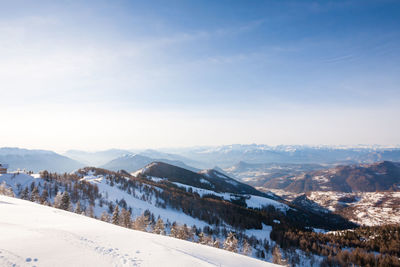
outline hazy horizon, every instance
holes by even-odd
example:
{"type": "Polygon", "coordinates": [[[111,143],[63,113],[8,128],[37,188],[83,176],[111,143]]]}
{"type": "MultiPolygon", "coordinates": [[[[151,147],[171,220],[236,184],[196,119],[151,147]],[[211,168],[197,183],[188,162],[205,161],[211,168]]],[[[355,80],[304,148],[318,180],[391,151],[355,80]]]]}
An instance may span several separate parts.
{"type": "Polygon", "coordinates": [[[144,2],[136,1],[0,1],[0,82],[1,116],[0,147],[16,147],[62,151],[73,149],[95,151],[110,148],[145,148],[207,146],[237,143],[335,145],[374,144],[387,145],[400,144],[400,88],[400,1],[250,1],[148,1],[144,2]]]}
{"type": "Polygon", "coordinates": [[[107,151],[114,150],[124,150],[128,151],[132,153],[140,153],[147,150],[152,150],[167,153],[178,153],[186,150],[199,149],[214,148],[234,146],[267,146],[272,148],[287,147],[299,147],[322,148],[352,149],[366,148],[379,149],[400,149],[400,144],[384,144],[386,145],[378,144],[323,144],[281,144],[273,145],[269,144],[253,143],[244,143],[240,144],[239,143],[235,144],[204,145],[183,146],[167,147],[145,147],[127,148],[107,147],[103,149],[83,149],[69,148],[65,150],[61,150],[53,149],[50,147],[29,147],[7,146],[0,146],[0,149],[8,148],[12,148],[34,150],[44,150],[51,151],[55,152],[59,154],[65,154],[66,152],[77,151],[90,153],[94,153],[107,151]]]}

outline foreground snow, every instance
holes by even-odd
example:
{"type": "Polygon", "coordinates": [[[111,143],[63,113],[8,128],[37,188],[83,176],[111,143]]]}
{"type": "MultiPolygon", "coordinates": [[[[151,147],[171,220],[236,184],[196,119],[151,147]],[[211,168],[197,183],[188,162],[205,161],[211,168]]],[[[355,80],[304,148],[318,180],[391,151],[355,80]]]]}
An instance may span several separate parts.
{"type": "Polygon", "coordinates": [[[27,201],[8,197],[0,196],[0,266],[150,266],[275,266],[272,264],[223,250],[197,244],[164,236],[157,235],[131,230],[72,213],[44,206],[27,201]]]}

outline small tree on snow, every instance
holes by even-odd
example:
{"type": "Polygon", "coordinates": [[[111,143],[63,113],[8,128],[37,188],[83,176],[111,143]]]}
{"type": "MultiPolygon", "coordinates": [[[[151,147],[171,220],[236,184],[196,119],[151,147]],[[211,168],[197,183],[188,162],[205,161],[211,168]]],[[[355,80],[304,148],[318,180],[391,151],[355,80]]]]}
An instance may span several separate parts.
{"type": "Polygon", "coordinates": [[[40,196],[39,191],[37,186],[34,186],[34,187],[31,193],[30,200],[30,201],[35,202],[40,202],[40,196]]]}
{"type": "Polygon", "coordinates": [[[102,211],[104,212],[101,214],[100,220],[106,222],[110,222],[110,217],[109,215],[106,211],[102,211]]]}
{"type": "Polygon", "coordinates": [[[124,208],[122,208],[121,213],[121,225],[127,228],[131,228],[132,227],[131,216],[130,212],[124,208]]]}
{"type": "Polygon", "coordinates": [[[117,204],[112,215],[112,217],[111,222],[116,225],[119,225],[120,218],[118,217],[120,217],[119,212],[119,208],[117,204]]]}
{"type": "Polygon", "coordinates": [[[154,226],[153,231],[153,233],[158,234],[166,235],[165,234],[165,228],[163,220],[160,218],[159,218],[154,226]]]}
{"type": "Polygon", "coordinates": [[[56,208],[60,208],[61,204],[62,194],[61,192],[58,192],[54,199],[54,207],[56,208]]]}
{"type": "Polygon", "coordinates": [[[70,206],[70,197],[68,192],[66,191],[62,194],[61,198],[60,209],[67,210],[69,210],[70,206]]]}
{"type": "Polygon", "coordinates": [[[275,245],[273,249],[272,255],[273,257],[273,263],[281,265],[284,265],[286,262],[282,259],[282,255],[280,250],[279,247],[280,246],[275,245]]]}
{"type": "Polygon", "coordinates": [[[212,246],[216,248],[220,248],[221,247],[221,243],[219,239],[217,238],[213,241],[212,246]]]}
{"type": "Polygon", "coordinates": [[[250,255],[252,252],[252,248],[248,241],[246,241],[248,240],[244,238],[242,244],[242,254],[246,255],[250,255]]]}
{"type": "Polygon", "coordinates": [[[178,235],[178,226],[175,221],[174,223],[173,221],[170,231],[170,235],[171,237],[175,237],[175,239],[178,235]]]}
{"type": "Polygon", "coordinates": [[[0,185],[0,195],[10,196],[11,197],[15,197],[14,193],[11,187],[8,187],[5,182],[4,180],[0,185]]]}
{"type": "Polygon", "coordinates": [[[146,231],[147,228],[149,224],[149,217],[143,214],[141,216],[137,217],[135,221],[133,223],[133,227],[135,230],[146,231]]]}
{"type": "Polygon", "coordinates": [[[41,197],[41,203],[43,203],[47,201],[49,196],[48,190],[46,189],[47,188],[43,189],[41,197]]]}
{"type": "Polygon", "coordinates": [[[28,200],[29,198],[29,191],[28,187],[25,187],[23,191],[21,192],[20,197],[21,199],[28,200]]]}
{"type": "Polygon", "coordinates": [[[187,240],[189,240],[193,238],[193,234],[190,228],[185,224],[183,225],[178,227],[177,235],[176,237],[180,239],[187,240]]]}
{"type": "Polygon", "coordinates": [[[234,234],[235,233],[229,232],[227,237],[224,243],[224,249],[229,251],[236,252],[237,252],[238,248],[238,241],[234,234]]]}
{"type": "Polygon", "coordinates": [[[82,209],[80,203],[80,201],[78,201],[75,208],[74,212],[78,214],[82,214],[82,209]]]}
{"type": "Polygon", "coordinates": [[[85,214],[87,216],[93,218],[95,217],[94,213],[94,209],[93,205],[91,205],[86,209],[85,214]]]}
{"type": "Polygon", "coordinates": [[[199,237],[198,242],[199,243],[205,245],[213,245],[213,241],[212,241],[211,237],[205,234],[203,233],[205,232],[200,232],[198,236],[199,237]]]}

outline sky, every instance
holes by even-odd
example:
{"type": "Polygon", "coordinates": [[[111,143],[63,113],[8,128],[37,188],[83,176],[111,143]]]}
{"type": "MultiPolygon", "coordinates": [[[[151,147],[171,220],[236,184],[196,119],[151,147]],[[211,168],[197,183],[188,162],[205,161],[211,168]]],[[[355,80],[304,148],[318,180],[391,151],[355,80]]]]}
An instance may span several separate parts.
{"type": "Polygon", "coordinates": [[[241,143],[280,144],[400,144],[400,2],[395,0],[359,1],[242,1],[238,0],[164,1],[86,1],[0,0],[0,146],[49,149],[59,151],[70,149],[97,150],[112,148],[150,148],[241,143]]]}

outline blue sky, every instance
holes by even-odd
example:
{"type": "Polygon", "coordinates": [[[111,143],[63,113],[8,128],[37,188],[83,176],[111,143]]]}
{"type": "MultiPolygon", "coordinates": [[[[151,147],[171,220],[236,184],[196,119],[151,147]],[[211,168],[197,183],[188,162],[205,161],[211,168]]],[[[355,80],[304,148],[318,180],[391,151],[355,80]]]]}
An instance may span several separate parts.
{"type": "Polygon", "coordinates": [[[0,134],[0,146],[16,146],[62,150],[70,148],[90,149],[182,146],[239,143],[292,144],[399,144],[400,88],[400,1],[100,1],[0,1],[0,90],[2,102],[0,109],[5,125],[0,134]]]}

